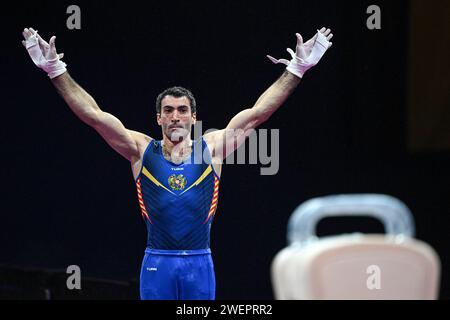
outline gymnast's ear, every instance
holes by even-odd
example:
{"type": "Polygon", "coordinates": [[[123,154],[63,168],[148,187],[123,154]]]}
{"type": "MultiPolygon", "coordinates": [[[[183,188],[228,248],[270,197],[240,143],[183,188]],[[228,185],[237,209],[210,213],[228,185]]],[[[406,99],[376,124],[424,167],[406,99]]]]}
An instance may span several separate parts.
{"type": "Polygon", "coordinates": [[[161,126],[161,114],[160,113],[156,113],[156,119],[159,126],[161,126]]]}

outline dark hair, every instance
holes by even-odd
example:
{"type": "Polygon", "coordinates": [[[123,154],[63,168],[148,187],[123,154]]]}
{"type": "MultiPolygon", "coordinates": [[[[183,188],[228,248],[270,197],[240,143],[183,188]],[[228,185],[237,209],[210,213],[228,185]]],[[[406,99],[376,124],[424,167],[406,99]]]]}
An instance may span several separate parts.
{"type": "Polygon", "coordinates": [[[172,96],[176,98],[179,98],[184,96],[188,98],[190,102],[191,110],[192,113],[196,112],[196,102],[194,97],[191,91],[185,88],[179,86],[175,86],[167,89],[163,91],[163,92],[159,94],[156,100],[156,111],[157,113],[161,113],[161,103],[165,96],[172,96]]]}

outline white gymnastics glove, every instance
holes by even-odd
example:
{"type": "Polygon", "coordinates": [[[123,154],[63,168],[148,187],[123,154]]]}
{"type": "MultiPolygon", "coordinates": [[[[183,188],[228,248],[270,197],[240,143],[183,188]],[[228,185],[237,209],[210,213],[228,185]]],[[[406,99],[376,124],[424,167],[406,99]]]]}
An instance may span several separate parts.
{"type": "Polygon", "coordinates": [[[282,63],[287,65],[287,70],[301,79],[306,71],[317,64],[325,53],[333,44],[329,41],[333,36],[330,29],[323,28],[317,31],[316,35],[305,43],[303,43],[303,37],[298,33],[296,34],[297,38],[297,44],[295,54],[291,48],[287,48],[287,50],[290,54],[292,58],[290,61],[285,59],[276,59],[269,55],[266,56],[275,64],[282,63]]]}
{"type": "Polygon", "coordinates": [[[67,71],[66,66],[67,66],[64,62],[59,59],[63,57],[63,54],[57,54],[55,46],[55,41],[56,37],[54,35],[48,43],[41,38],[37,31],[32,28],[25,28],[23,32],[24,39],[25,39],[22,43],[27,50],[31,58],[36,65],[40,68],[47,72],[48,76],[52,79],[62,74],[67,71]]]}

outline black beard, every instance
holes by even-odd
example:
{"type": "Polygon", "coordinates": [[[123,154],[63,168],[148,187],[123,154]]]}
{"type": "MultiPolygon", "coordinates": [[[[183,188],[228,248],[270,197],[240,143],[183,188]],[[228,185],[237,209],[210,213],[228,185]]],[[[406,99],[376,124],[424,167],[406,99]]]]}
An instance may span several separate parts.
{"type": "Polygon", "coordinates": [[[169,128],[169,132],[168,136],[171,141],[176,142],[181,142],[184,138],[190,134],[190,132],[186,129],[184,127],[182,128],[178,128],[177,132],[173,132],[171,133],[169,128]]]}

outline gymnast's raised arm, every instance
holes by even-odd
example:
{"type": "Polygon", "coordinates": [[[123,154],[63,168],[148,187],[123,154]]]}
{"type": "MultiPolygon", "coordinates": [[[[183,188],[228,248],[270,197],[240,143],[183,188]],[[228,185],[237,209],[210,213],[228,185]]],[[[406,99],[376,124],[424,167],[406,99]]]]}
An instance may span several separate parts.
{"type": "Polygon", "coordinates": [[[333,36],[330,29],[322,28],[311,39],[304,43],[301,35],[297,33],[297,43],[295,53],[292,49],[288,48],[288,52],[292,55],[292,60],[280,59],[278,60],[270,56],[267,57],[274,63],[282,63],[288,66],[286,70],[277,81],[272,84],[258,99],[253,107],[245,109],[240,112],[232,118],[225,129],[211,132],[204,136],[215,158],[222,160],[226,158],[240,146],[256,127],[267,120],[286,100],[292,93],[298,85],[305,72],[318,63],[326,51],[333,44],[329,41],[333,36]]]}
{"type": "Polygon", "coordinates": [[[142,145],[149,141],[150,137],[138,132],[126,129],[119,119],[109,113],[102,111],[92,96],[85,91],[79,84],[75,82],[68,73],[66,68],[66,64],[60,60],[64,54],[57,54],[55,46],[55,37],[53,36],[47,44],[33,28],[25,28],[23,32],[24,39],[23,43],[33,61],[37,66],[46,71],[57,91],[65,101],[69,107],[79,119],[96,130],[112,148],[128,160],[133,163],[139,160],[141,155],[142,145]]]}

